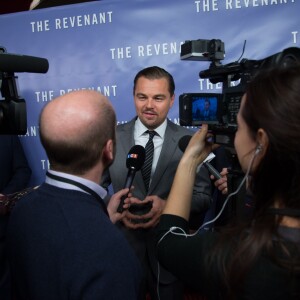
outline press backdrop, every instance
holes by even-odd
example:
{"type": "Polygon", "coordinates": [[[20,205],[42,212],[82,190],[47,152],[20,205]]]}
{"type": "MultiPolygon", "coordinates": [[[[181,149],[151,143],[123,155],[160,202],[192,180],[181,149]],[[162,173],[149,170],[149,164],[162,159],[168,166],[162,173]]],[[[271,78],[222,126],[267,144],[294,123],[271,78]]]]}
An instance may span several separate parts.
{"type": "Polygon", "coordinates": [[[299,0],[163,0],[104,0],[94,2],[56,7],[0,16],[0,46],[4,46],[8,52],[47,58],[50,66],[47,74],[17,73],[20,94],[27,102],[28,131],[26,135],[20,137],[33,172],[31,184],[40,184],[49,165],[38,136],[38,118],[41,108],[55,97],[73,90],[82,89],[96,89],[108,96],[116,110],[118,122],[122,123],[131,119],[135,114],[132,95],[133,79],[136,73],[142,68],[153,65],[159,65],[173,74],[176,85],[176,102],[169,115],[170,120],[178,123],[178,98],[180,94],[191,92],[222,92],[221,84],[212,85],[208,80],[199,78],[199,71],[208,69],[210,62],[188,61],[180,60],[180,44],[187,40],[208,39],[221,39],[225,44],[226,57],[221,63],[226,64],[240,59],[245,39],[246,47],[242,58],[261,59],[279,52],[289,47],[299,47],[299,17],[300,5],[299,0]]]}

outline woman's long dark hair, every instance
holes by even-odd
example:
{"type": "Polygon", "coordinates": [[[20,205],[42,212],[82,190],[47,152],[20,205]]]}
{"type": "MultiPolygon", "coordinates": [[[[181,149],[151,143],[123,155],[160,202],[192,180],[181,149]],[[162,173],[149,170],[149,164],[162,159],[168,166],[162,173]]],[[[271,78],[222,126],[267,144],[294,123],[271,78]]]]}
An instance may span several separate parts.
{"type": "Polygon", "coordinates": [[[280,199],[280,207],[292,210],[300,210],[300,66],[283,69],[277,69],[261,72],[250,82],[246,90],[246,99],[241,114],[249,129],[250,133],[255,140],[258,128],[264,129],[269,139],[269,143],[264,157],[252,175],[250,187],[255,205],[253,217],[250,224],[247,224],[248,228],[238,225],[223,234],[213,254],[210,258],[217,259],[223,272],[224,283],[228,290],[229,299],[235,297],[247,273],[260,255],[264,253],[276,263],[292,272],[300,270],[300,261],[299,248],[296,256],[290,252],[280,240],[277,230],[282,217],[268,213],[268,209],[274,205],[275,199],[280,199]],[[229,258],[224,258],[224,247],[234,247],[235,251],[229,258]],[[274,237],[277,237],[277,252],[279,247],[281,255],[274,251],[274,237]],[[232,236],[237,237],[233,241],[232,236]]]}

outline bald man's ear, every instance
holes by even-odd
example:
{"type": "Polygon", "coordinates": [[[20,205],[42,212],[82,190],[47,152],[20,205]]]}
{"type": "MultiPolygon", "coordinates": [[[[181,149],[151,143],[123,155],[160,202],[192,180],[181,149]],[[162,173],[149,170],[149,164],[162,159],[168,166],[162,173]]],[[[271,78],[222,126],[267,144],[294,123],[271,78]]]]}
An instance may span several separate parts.
{"type": "Polygon", "coordinates": [[[103,153],[102,153],[104,164],[109,164],[113,161],[114,157],[114,145],[113,140],[109,139],[106,143],[103,149],[103,153]]]}

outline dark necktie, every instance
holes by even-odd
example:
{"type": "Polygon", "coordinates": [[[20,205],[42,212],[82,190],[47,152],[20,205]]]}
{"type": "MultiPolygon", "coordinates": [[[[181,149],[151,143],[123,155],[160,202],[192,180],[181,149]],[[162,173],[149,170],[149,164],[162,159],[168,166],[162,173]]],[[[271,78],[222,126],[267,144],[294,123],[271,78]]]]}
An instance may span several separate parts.
{"type": "Polygon", "coordinates": [[[147,133],[149,133],[149,139],[145,147],[145,157],[146,155],[145,161],[142,168],[142,174],[144,181],[147,192],[148,191],[151,174],[152,165],[154,149],[153,137],[157,134],[156,133],[155,131],[149,131],[148,129],[147,133]]]}

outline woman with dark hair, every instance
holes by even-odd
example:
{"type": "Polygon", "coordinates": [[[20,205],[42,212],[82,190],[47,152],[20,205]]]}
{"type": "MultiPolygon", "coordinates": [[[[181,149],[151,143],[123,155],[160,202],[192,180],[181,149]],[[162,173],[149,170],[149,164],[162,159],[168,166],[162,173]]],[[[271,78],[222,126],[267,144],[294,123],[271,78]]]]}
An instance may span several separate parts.
{"type": "Polygon", "coordinates": [[[188,221],[193,183],[197,168],[212,150],[213,146],[206,141],[207,125],[203,124],[202,128],[194,134],[180,162],[166,206],[160,220],[158,242],[158,257],[161,264],[179,278],[210,299],[300,299],[300,66],[283,69],[277,69],[261,72],[250,82],[243,97],[237,119],[238,126],[235,138],[235,149],[242,169],[246,175],[255,205],[252,219],[246,224],[236,224],[220,231],[200,233],[192,235],[188,235],[188,221]]]}

